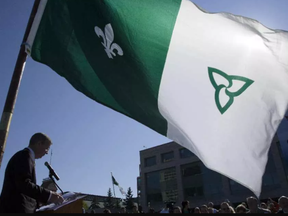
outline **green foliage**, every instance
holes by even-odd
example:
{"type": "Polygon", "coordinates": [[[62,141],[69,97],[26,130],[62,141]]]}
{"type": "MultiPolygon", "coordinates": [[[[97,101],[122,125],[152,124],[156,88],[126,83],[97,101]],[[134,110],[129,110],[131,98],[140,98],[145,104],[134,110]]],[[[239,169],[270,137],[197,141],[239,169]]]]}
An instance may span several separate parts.
{"type": "Polygon", "coordinates": [[[134,204],[133,201],[133,196],[132,191],[130,186],[127,191],[125,201],[126,209],[128,210],[132,210],[134,204]]]}
{"type": "Polygon", "coordinates": [[[113,206],[113,199],[111,189],[110,187],[107,193],[107,197],[105,203],[105,207],[108,208],[112,208],[113,206]]]}
{"type": "Polygon", "coordinates": [[[115,203],[115,207],[120,209],[121,208],[119,199],[116,199],[115,203]]]}

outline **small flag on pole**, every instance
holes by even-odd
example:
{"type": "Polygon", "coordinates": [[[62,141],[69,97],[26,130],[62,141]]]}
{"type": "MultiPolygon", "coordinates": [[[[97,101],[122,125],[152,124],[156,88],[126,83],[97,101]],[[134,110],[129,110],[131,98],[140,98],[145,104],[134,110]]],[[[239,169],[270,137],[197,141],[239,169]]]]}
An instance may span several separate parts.
{"type": "Polygon", "coordinates": [[[125,195],[126,194],[124,190],[123,189],[116,180],[112,174],[112,181],[114,185],[118,186],[119,189],[122,195],[125,195]]]}

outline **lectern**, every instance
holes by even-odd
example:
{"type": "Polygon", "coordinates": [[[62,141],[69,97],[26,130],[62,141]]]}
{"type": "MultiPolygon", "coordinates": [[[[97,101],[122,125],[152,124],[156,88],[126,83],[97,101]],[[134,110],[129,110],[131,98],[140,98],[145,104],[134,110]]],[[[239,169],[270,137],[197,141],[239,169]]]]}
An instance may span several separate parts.
{"type": "Polygon", "coordinates": [[[57,205],[53,203],[48,205],[43,206],[36,210],[36,213],[83,213],[82,211],[83,203],[82,205],[83,199],[86,195],[74,193],[72,192],[66,192],[62,195],[65,201],[61,204],[59,204],[57,205]]]}

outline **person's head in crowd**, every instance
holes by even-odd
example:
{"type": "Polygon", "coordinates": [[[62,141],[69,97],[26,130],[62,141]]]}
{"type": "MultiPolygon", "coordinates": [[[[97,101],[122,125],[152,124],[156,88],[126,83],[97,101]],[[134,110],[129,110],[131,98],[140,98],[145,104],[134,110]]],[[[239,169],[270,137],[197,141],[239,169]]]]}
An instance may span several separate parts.
{"type": "Polygon", "coordinates": [[[208,209],[207,205],[202,205],[200,208],[201,213],[208,213],[208,209]]]}
{"type": "Polygon", "coordinates": [[[195,207],[194,209],[194,213],[201,213],[200,208],[199,207],[195,207]]]}
{"type": "Polygon", "coordinates": [[[208,213],[214,213],[213,210],[213,208],[212,207],[208,207],[208,213]]]}
{"type": "Polygon", "coordinates": [[[243,205],[247,210],[247,206],[246,202],[242,202],[241,205],[243,205]]]}
{"type": "Polygon", "coordinates": [[[221,213],[231,213],[230,207],[228,203],[226,202],[222,202],[220,206],[221,213]]]}
{"type": "Polygon", "coordinates": [[[261,208],[266,209],[267,209],[267,207],[266,203],[262,202],[260,205],[261,208]]]}
{"type": "Polygon", "coordinates": [[[243,205],[241,204],[237,206],[235,210],[236,210],[236,213],[246,213],[247,212],[247,208],[243,205]]]}
{"type": "Polygon", "coordinates": [[[132,208],[132,213],[139,213],[137,205],[134,204],[132,208]]]}
{"type": "Polygon", "coordinates": [[[173,209],[173,213],[182,213],[181,208],[178,206],[174,206],[173,209]]]}
{"type": "Polygon", "coordinates": [[[121,207],[121,213],[126,213],[126,208],[125,207],[121,207]]]}
{"type": "Polygon", "coordinates": [[[103,213],[110,213],[112,212],[108,209],[104,209],[103,213]]]}
{"type": "Polygon", "coordinates": [[[288,198],[286,196],[282,196],[278,199],[278,203],[280,207],[283,211],[288,212],[288,198]]]}
{"type": "Polygon", "coordinates": [[[257,199],[255,197],[251,196],[252,197],[248,197],[246,200],[248,205],[249,210],[252,212],[257,212],[258,207],[257,203],[258,203],[257,199]]]}
{"type": "Polygon", "coordinates": [[[182,201],[181,205],[182,203],[182,209],[183,213],[189,213],[189,201],[185,200],[186,201],[182,201]]]}
{"type": "Polygon", "coordinates": [[[208,208],[211,207],[209,208],[214,208],[214,206],[213,202],[209,202],[208,204],[208,208]]]}

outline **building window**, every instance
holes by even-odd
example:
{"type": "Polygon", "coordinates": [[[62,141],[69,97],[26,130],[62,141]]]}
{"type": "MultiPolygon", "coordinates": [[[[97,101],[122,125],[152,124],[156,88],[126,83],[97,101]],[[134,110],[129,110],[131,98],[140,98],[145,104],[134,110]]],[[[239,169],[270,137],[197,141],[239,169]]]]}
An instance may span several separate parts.
{"type": "Polygon", "coordinates": [[[171,201],[176,202],[178,197],[178,192],[176,174],[176,168],[174,167],[158,171],[147,173],[145,174],[146,182],[147,203],[153,204],[158,203],[169,202],[171,201]]]}
{"type": "Polygon", "coordinates": [[[181,166],[182,174],[183,189],[184,193],[184,198],[189,200],[190,199],[194,197],[195,198],[203,196],[221,196],[222,192],[222,177],[220,174],[213,171],[205,167],[203,163],[200,161],[192,163],[181,166]]]}
{"type": "Polygon", "coordinates": [[[155,165],[156,165],[156,156],[152,156],[154,157],[145,158],[145,167],[149,167],[155,165]]]}
{"type": "Polygon", "coordinates": [[[183,149],[179,149],[180,158],[187,158],[195,156],[191,151],[185,148],[181,148],[183,149]]]}
{"type": "Polygon", "coordinates": [[[171,152],[165,153],[161,155],[162,163],[168,162],[173,160],[174,156],[174,152],[172,150],[171,152]]]}
{"type": "Polygon", "coordinates": [[[204,191],[203,190],[203,179],[202,174],[201,165],[200,161],[195,163],[188,164],[181,166],[182,174],[182,181],[183,185],[184,199],[186,199],[188,200],[194,197],[198,197],[203,196],[204,191]]]}

